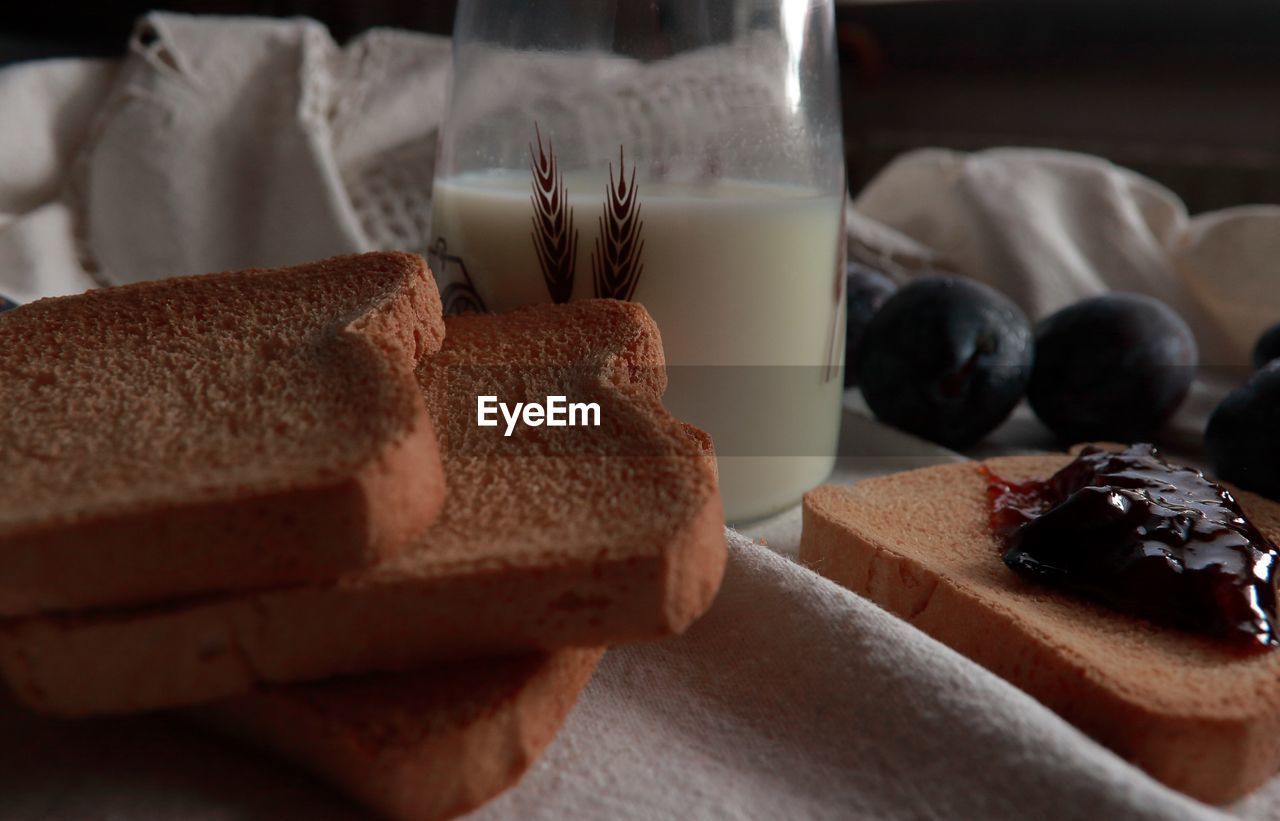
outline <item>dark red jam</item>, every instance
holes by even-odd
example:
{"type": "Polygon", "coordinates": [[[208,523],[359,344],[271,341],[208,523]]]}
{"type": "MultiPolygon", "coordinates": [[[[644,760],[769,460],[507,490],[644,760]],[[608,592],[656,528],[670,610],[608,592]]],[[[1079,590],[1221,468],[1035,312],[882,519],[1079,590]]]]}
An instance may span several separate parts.
{"type": "Polygon", "coordinates": [[[1011,569],[1031,579],[1073,591],[1120,610],[1247,645],[1270,647],[1278,646],[1275,578],[1277,547],[1250,523],[1230,492],[1193,469],[1169,464],[1151,444],[1138,444],[1114,453],[1090,446],[1049,479],[1020,483],[1007,482],[984,467],[991,504],[991,525],[1004,550],[1003,560],[1011,569]]]}

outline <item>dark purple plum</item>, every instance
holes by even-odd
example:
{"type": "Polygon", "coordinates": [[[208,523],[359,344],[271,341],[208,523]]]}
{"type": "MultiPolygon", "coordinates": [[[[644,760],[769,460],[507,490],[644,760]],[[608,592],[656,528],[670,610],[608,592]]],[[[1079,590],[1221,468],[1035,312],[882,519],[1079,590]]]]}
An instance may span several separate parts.
{"type": "Polygon", "coordinates": [[[846,364],[844,382],[846,387],[856,384],[856,370],[854,366],[858,345],[871,319],[883,304],[897,289],[896,283],[880,271],[857,262],[851,262],[846,265],[846,306],[847,322],[845,346],[845,360],[846,364]]]}
{"type": "Polygon", "coordinates": [[[1198,347],[1188,326],[1176,312],[1157,299],[1136,294],[1116,293],[1083,299],[1047,317],[1037,325],[1035,363],[1027,394],[1034,413],[1066,444],[1087,441],[1112,441],[1130,443],[1149,440],[1165,424],[1186,397],[1198,364],[1198,347]]]}
{"type": "Polygon", "coordinates": [[[1280,381],[1280,361],[1273,361],[1254,374],[1247,383],[1228,394],[1211,415],[1206,428],[1205,443],[1214,471],[1220,479],[1280,501],[1280,381]]]}
{"type": "Polygon", "coordinates": [[[1033,339],[1030,325],[1021,310],[1007,298],[981,283],[958,277],[929,277],[907,284],[887,300],[868,325],[860,344],[856,363],[858,383],[869,406],[879,420],[947,447],[962,448],[972,445],[1006,419],[1023,394],[1032,367],[1033,339]]]}
{"type": "Polygon", "coordinates": [[[1261,334],[1254,348],[1252,357],[1255,369],[1261,369],[1270,362],[1280,357],[1280,323],[1276,323],[1261,334]]]}

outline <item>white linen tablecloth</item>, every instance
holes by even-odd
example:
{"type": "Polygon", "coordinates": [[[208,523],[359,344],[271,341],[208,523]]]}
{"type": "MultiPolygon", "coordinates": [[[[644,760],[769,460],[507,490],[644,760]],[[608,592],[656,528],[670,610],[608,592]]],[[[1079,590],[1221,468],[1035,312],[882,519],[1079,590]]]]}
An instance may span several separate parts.
{"type": "MultiPolygon", "coordinates": [[[[711,612],[682,638],[610,650],[559,737],[519,785],[476,813],[476,818],[1097,818],[1280,817],[1280,778],[1231,808],[1211,808],[1170,791],[1087,738],[1029,697],[895,618],[794,563],[800,517],[794,509],[731,535],[731,557],[723,588],[711,612]]],[[[0,70],[0,293],[20,301],[157,276],[297,261],[387,246],[421,251],[427,245],[430,179],[447,75],[447,40],[376,30],[339,49],[315,22],[162,16],[144,18],[125,61],[58,60],[0,70]]],[[[905,278],[936,266],[993,282],[1037,316],[1085,294],[1113,288],[1162,296],[1193,322],[1207,363],[1236,374],[1257,331],[1280,316],[1280,208],[1250,208],[1189,219],[1178,199],[1155,184],[1096,159],[1053,152],[1008,150],[969,155],[930,150],[902,158],[861,194],[850,216],[851,253],[905,278]]],[[[359,810],[311,781],[258,755],[154,717],[78,722],[52,721],[0,706],[0,818],[356,818],[359,810]]],[[[854,391],[847,396],[837,482],[965,457],[876,424],[854,391]]],[[[1196,460],[1203,420],[1223,388],[1200,383],[1164,440],[1173,452],[1196,460]]],[[[1024,408],[976,450],[978,455],[1051,447],[1053,441],[1024,408]]]]}

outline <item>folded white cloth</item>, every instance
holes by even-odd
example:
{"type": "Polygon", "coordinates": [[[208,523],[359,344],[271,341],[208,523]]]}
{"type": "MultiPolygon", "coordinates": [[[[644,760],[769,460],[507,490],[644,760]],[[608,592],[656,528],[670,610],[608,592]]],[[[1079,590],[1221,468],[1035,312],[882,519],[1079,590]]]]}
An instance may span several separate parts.
{"type": "Polygon", "coordinates": [[[1172,193],[1152,181],[1094,157],[1047,150],[997,149],[969,155],[935,149],[913,152],[898,159],[859,194],[855,204],[858,216],[873,223],[867,232],[852,228],[883,264],[911,273],[928,266],[966,274],[999,288],[1037,319],[1084,296],[1112,290],[1144,293],[1164,300],[1190,323],[1198,336],[1203,364],[1230,367],[1245,364],[1254,341],[1266,327],[1280,320],[1280,285],[1276,260],[1280,258],[1280,206],[1248,206],[1189,218],[1183,204],[1172,193]],[[888,225],[916,242],[904,252],[883,251],[885,243],[875,235],[888,225]]]}
{"type": "MultiPolygon", "coordinates": [[[[1212,818],[1223,815],[1157,784],[1012,687],[889,615],[791,562],[799,537],[799,515],[793,510],[749,528],[772,552],[734,533],[726,583],[710,614],[678,640],[611,649],[560,736],[520,785],[477,813],[477,818],[1089,817],[1212,818]]],[[[449,44],[440,38],[376,30],[339,49],[314,22],[160,16],[146,17],[124,62],[62,61],[16,66],[0,76],[0,292],[20,301],[160,275],[299,261],[338,252],[381,247],[425,248],[436,129],[442,114],[449,44]]],[[[1209,363],[1237,365],[1261,326],[1280,317],[1273,262],[1280,256],[1280,208],[1244,209],[1190,219],[1169,191],[1099,160],[1047,151],[1004,150],[967,155],[932,150],[903,157],[862,193],[849,217],[853,253],[906,276],[936,266],[985,279],[1013,295],[1034,317],[1100,289],[1138,290],[1166,298],[1194,324],[1209,363]]],[[[148,718],[66,725],[0,709],[0,725],[13,742],[0,749],[0,817],[349,817],[351,808],[232,748],[148,718]]],[[[848,395],[837,482],[963,457],[874,423],[854,393],[848,395]]],[[[1022,408],[981,450],[1007,453],[1052,443],[1022,408]]],[[[1176,423],[1171,441],[1194,459],[1202,423],[1217,394],[1200,385],[1176,423]]],[[[1280,816],[1280,778],[1229,811],[1248,818],[1280,816]]]]}
{"type": "Polygon", "coordinates": [[[340,49],[315,21],[192,17],[157,13],[140,21],[123,64],[69,60],[22,65],[0,73],[0,149],[6,158],[0,173],[0,291],[19,301],[177,274],[283,264],[378,247],[425,248],[436,134],[444,109],[450,50],[448,39],[388,30],[372,30],[340,49]]]}

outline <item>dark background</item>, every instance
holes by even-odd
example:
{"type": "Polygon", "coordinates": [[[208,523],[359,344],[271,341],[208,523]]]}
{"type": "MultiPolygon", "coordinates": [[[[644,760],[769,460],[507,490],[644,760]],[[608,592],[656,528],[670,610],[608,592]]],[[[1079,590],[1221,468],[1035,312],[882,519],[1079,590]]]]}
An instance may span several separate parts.
{"type": "MultiPolygon", "coordinates": [[[[1266,0],[1080,0],[1059,2],[952,0],[945,2],[840,4],[838,9],[849,176],[853,191],[900,151],[931,144],[969,150],[1009,144],[1059,147],[1098,154],[1152,176],[1177,191],[1194,211],[1252,202],[1280,202],[1280,4],[1266,0]]],[[[452,26],[453,0],[194,0],[157,2],[6,2],[0,13],[0,63],[43,56],[121,54],[136,17],[152,7],[197,13],[305,15],[323,20],[340,41],[372,26],[387,25],[447,34],[452,26]]]]}

